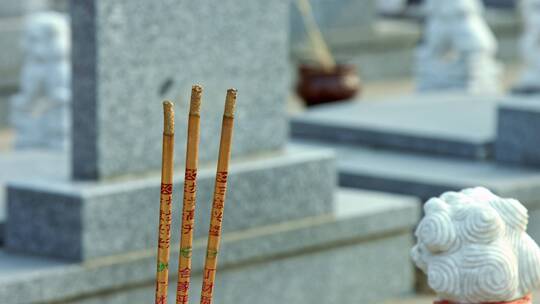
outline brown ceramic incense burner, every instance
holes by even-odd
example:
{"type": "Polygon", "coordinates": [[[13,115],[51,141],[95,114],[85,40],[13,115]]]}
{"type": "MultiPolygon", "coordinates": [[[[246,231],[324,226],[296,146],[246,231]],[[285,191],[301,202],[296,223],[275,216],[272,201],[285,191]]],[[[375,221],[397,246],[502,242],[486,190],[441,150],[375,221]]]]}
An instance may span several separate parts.
{"type": "Polygon", "coordinates": [[[327,70],[320,66],[305,64],[299,65],[299,77],[297,85],[297,92],[301,98],[305,101],[306,105],[310,106],[327,103],[345,100],[349,99],[357,95],[361,87],[360,79],[357,73],[356,67],[352,65],[339,64],[332,70],[327,70]]]}

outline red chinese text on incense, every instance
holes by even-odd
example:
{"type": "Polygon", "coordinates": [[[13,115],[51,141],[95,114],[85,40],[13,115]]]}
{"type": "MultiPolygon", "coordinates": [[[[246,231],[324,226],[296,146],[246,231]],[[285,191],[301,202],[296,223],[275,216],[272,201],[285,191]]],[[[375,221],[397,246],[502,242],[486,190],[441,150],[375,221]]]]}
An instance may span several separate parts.
{"type": "Polygon", "coordinates": [[[188,181],[195,181],[197,176],[197,169],[186,169],[185,174],[185,180],[188,181]]]}
{"type": "Polygon", "coordinates": [[[225,183],[227,182],[228,172],[224,171],[225,172],[217,172],[216,178],[216,182],[221,183],[225,183]]]}
{"type": "Polygon", "coordinates": [[[166,304],[167,302],[167,297],[165,296],[161,296],[156,299],[156,304],[166,304]]]}
{"type": "Polygon", "coordinates": [[[168,212],[164,212],[160,213],[159,235],[158,244],[159,244],[159,248],[169,248],[170,236],[171,211],[166,211],[168,212]]]}
{"type": "Polygon", "coordinates": [[[172,194],[173,185],[171,184],[166,184],[162,183],[161,186],[161,194],[169,195],[172,194]]]}
{"type": "Polygon", "coordinates": [[[220,235],[220,233],[221,227],[218,225],[211,225],[209,232],[209,235],[213,236],[217,236],[216,237],[220,235]]]}
{"type": "Polygon", "coordinates": [[[192,230],[193,232],[193,225],[188,223],[189,224],[184,224],[182,228],[183,228],[183,234],[187,234],[191,232],[192,230]]]}
{"type": "Polygon", "coordinates": [[[210,304],[212,303],[212,299],[210,297],[206,296],[201,296],[201,300],[200,304],[210,304]]]}
{"type": "Polygon", "coordinates": [[[187,267],[185,268],[180,270],[179,273],[179,277],[182,278],[190,278],[191,270],[191,269],[187,267]]]}
{"type": "Polygon", "coordinates": [[[186,295],[178,295],[177,298],[177,303],[188,303],[188,296],[186,295]]]}
{"type": "Polygon", "coordinates": [[[180,293],[187,293],[189,289],[190,282],[188,281],[181,281],[183,282],[179,282],[177,286],[177,291],[180,293]]]}
{"type": "Polygon", "coordinates": [[[213,283],[208,281],[204,281],[203,283],[202,290],[203,293],[212,293],[214,284],[213,283]]]}
{"type": "Polygon", "coordinates": [[[193,221],[194,219],[194,209],[190,209],[192,210],[186,210],[183,215],[185,220],[188,221],[193,221]]]}
{"type": "Polygon", "coordinates": [[[213,273],[216,270],[214,269],[205,269],[204,277],[205,281],[206,279],[210,279],[212,277],[213,273]]]}

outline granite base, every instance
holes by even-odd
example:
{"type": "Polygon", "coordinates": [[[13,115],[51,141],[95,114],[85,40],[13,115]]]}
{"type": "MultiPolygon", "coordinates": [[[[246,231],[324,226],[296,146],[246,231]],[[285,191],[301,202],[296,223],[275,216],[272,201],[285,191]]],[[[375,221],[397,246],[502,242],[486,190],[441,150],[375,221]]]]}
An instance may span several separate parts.
{"type": "MultiPolygon", "coordinates": [[[[340,191],[331,207],[335,212],[275,224],[255,227],[240,231],[224,233],[218,275],[216,283],[216,303],[286,303],[311,304],[317,302],[335,303],[346,302],[375,303],[384,299],[399,297],[413,292],[414,274],[412,263],[409,258],[409,251],[412,244],[412,230],[419,217],[419,202],[415,198],[362,191],[340,191]]],[[[0,250],[0,303],[20,304],[63,303],[94,304],[115,304],[151,302],[154,290],[155,262],[155,250],[148,249],[79,263],[70,263],[42,257],[22,256],[0,250]]],[[[194,247],[192,301],[196,301],[199,292],[206,238],[195,239],[194,247]]],[[[177,244],[172,247],[170,269],[176,269],[177,244]]],[[[174,295],[174,288],[170,289],[172,304],[174,295]]],[[[171,279],[177,276],[172,270],[171,279]]]]}
{"type": "MultiPolygon", "coordinates": [[[[73,182],[42,180],[12,182],[8,187],[8,203],[6,233],[6,247],[9,251],[70,259],[78,261],[153,247],[156,241],[160,182],[159,173],[146,176],[96,182],[73,182]]],[[[333,154],[326,150],[291,147],[283,152],[247,159],[233,161],[230,174],[224,225],[224,232],[239,230],[331,212],[333,191],[337,182],[333,154]]],[[[195,237],[207,234],[215,174],[215,164],[202,165],[199,171],[195,237]]],[[[177,171],[175,181],[174,212],[179,212],[183,185],[183,171],[177,171]]],[[[173,215],[173,231],[179,231],[179,216],[173,215]]]]}

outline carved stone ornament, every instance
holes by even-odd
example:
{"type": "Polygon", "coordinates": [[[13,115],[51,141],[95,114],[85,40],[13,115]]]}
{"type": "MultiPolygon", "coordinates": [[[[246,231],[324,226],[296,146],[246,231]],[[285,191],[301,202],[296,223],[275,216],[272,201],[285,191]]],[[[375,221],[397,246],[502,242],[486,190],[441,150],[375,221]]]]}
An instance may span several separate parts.
{"type": "Polygon", "coordinates": [[[540,249],[533,239],[526,233],[528,218],[528,211],[518,200],[499,197],[484,188],[472,188],[457,192],[446,192],[439,197],[430,199],[424,206],[425,215],[416,229],[417,244],[412,248],[411,256],[416,265],[427,274],[429,286],[436,292],[439,299],[436,303],[530,303],[530,292],[540,286],[540,249]]]}

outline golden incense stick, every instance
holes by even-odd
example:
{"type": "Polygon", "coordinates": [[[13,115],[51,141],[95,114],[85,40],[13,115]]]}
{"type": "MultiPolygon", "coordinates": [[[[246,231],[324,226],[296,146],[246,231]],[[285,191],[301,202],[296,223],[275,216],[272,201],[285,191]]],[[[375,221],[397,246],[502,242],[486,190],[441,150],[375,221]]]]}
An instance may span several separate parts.
{"type": "Polygon", "coordinates": [[[232,137],[234,121],[234,113],[237,91],[234,89],[228,89],[227,94],[223,118],[216,177],[209,232],[204,270],[203,275],[203,281],[200,304],[211,304],[212,302],[218,255],[222,225],[223,216],[227,186],[228,170],[231,151],[232,137]]]}
{"type": "Polygon", "coordinates": [[[326,43],[313,15],[312,7],[309,0],[298,0],[295,2],[301,14],[313,51],[318,61],[325,70],[330,71],[335,71],[336,63],[331,53],[330,49],[326,43]]]}
{"type": "Polygon", "coordinates": [[[177,304],[189,303],[189,292],[191,268],[191,260],[193,237],[195,209],[196,205],[196,183],[198,164],[198,152],[200,136],[200,111],[202,91],[202,87],[198,85],[194,85],[192,89],[189,116],[188,122],[186,152],[186,164],[184,184],[184,189],[183,206],[181,227],[180,248],[178,271],[178,277],[176,299],[177,304]]]}
{"type": "Polygon", "coordinates": [[[172,183],[173,177],[174,135],[174,104],[168,100],[163,103],[164,115],[163,146],[162,155],[162,167],[160,205],[158,242],[157,263],[156,288],[155,299],[155,304],[166,304],[167,300],[168,280],[168,270],[170,247],[170,229],[172,216],[172,197],[173,187],[172,183]]]}

